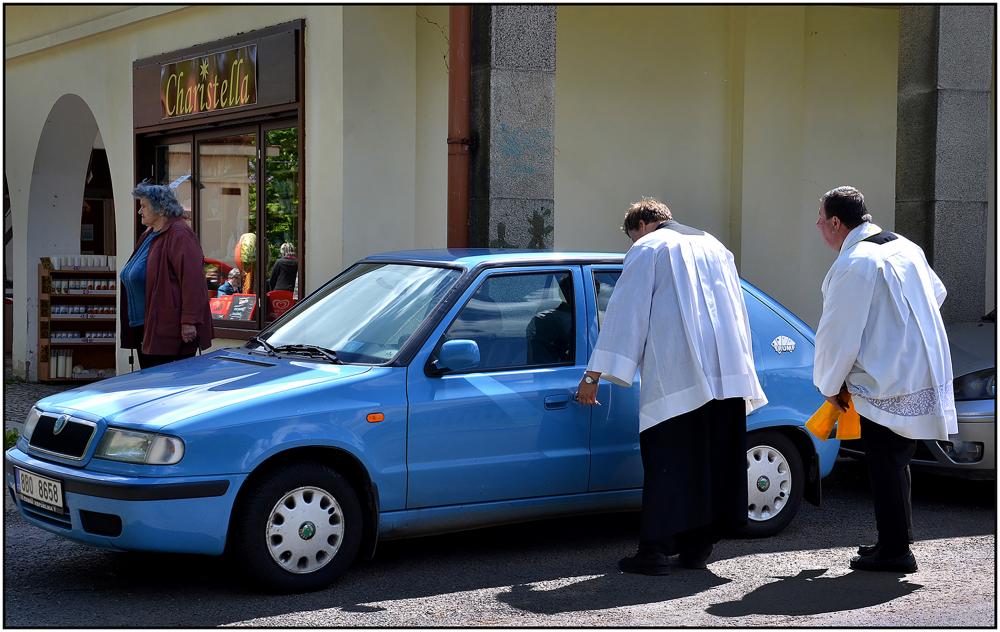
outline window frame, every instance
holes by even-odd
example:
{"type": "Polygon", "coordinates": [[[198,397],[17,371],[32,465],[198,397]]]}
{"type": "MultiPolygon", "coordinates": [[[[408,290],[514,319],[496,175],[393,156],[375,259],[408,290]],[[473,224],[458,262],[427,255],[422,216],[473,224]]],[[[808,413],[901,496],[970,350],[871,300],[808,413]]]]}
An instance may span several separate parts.
{"type": "MultiPolygon", "coordinates": [[[[618,274],[619,280],[623,270],[623,265],[593,265],[588,268],[591,278],[592,283],[590,284],[593,295],[593,301],[592,305],[594,322],[598,332],[600,331],[602,320],[598,303],[599,293],[597,274],[602,273],[618,274]]],[[[617,278],[614,285],[617,285],[617,278]]]]}
{"type": "MultiPolygon", "coordinates": [[[[230,126],[201,126],[189,130],[141,135],[137,139],[140,180],[145,177],[155,178],[157,147],[188,142],[191,147],[191,175],[195,183],[200,182],[200,147],[202,143],[215,139],[244,134],[255,134],[258,183],[256,197],[256,231],[258,242],[258,256],[255,269],[258,280],[257,296],[258,304],[254,320],[248,321],[213,320],[215,337],[247,340],[265,330],[274,322],[266,319],[265,261],[261,254],[261,244],[266,243],[266,215],[264,207],[267,168],[264,156],[266,135],[268,131],[293,127],[298,128],[298,173],[297,182],[299,201],[296,252],[299,264],[297,272],[300,301],[307,296],[305,280],[306,271],[305,229],[306,221],[305,158],[305,129],[295,109],[279,115],[270,116],[265,119],[234,121],[230,126]]],[[[202,245],[200,196],[196,187],[192,192],[191,209],[191,226],[202,245]]],[[[138,217],[138,200],[134,200],[135,242],[145,229],[138,217]]]]}
{"type": "MultiPolygon", "coordinates": [[[[579,266],[567,265],[557,267],[522,270],[486,270],[467,288],[468,295],[458,306],[451,319],[447,322],[426,361],[424,372],[428,377],[445,377],[475,374],[490,374],[577,366],[580,349],[579,341],[580,321],[578,317],[579,301],[582,288],[578,288],[573,269],[579,270],[579,266]],[[479,367],[463,370],[452,371],[442,374],[436,372],[433,363],[437,357],[449,331],[475,295],[488,282],[499,277],[506,277],[532,275],[555,275],[561,273],[570,274],[570,280],[573,285],[573,304],[571,326],[571,338],[573,342],[573,350],[571,359],[565,362],[544,364],[519,365],[485,370],[479,367]]],[[[587,300],[584,292],[582,300],[587,300]]]]}

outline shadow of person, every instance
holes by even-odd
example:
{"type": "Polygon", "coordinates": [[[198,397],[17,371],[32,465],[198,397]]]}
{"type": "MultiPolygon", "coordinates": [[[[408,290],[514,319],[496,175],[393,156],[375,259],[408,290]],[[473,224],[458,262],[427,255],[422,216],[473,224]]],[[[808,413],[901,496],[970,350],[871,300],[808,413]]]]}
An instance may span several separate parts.
{"type": "Polygon", "coordinates": [[[882,604],[907,595],[924,586],[901,580],[905,575],[891,573],[852,571],[837,577],[821,578],[827,569],[806,569],[791,577],[779,577],[779,581],[766,584],[745,595],[741,600],[713,604],[705,610],[710,614],[723,617],[737,617],[751,615],[811,615],[859,609],[882,604]]]}
{"type": "Polygon", "coordinates": [[[658,603],[691,596],[731,581],[704,570],[690,571],[679,569],[666,576],[647,576],[631,574],[614,573],[587,579],[549,590],[538,589],[529,584],[514,584],[509,591],[498,594],[497,600],[524,611],[549,615],[570,612],[598,610],[652,603],[658,603]]]}

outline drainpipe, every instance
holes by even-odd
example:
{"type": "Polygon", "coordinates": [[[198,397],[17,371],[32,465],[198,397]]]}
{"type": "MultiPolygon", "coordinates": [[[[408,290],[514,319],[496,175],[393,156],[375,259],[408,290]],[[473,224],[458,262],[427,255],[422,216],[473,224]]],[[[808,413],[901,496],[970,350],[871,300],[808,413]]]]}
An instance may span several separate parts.
{"type": "Polygon", "coordinates": [[[449,24],[448,134],[447,140],[448,150],[447,248],[467,248],[469,241],[469,226],[470,132],[471,5],[452,5],[450,9],[449,24]]]}

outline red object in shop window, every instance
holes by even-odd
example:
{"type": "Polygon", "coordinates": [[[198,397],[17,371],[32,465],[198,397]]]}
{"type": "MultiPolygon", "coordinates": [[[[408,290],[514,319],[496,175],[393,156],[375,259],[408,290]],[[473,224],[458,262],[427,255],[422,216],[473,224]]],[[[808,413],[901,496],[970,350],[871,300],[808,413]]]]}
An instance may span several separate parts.
{"type": "Polygon", "coordinates": [[[214,298],[210,298],[209,302],[213,319],[222,319],[226,318],[231,307],[232,301],[232,295],[226,295],[214,298]]]}
{"type": "Polygon", "coordinates": [[[296,303],[292,291],[284,290],[271,290],[267,295],[269,310],[269,319],[275,319],[281,316],[291,308],[296,303]]]}
{"type": "Polygon", "coordinates": [[[220,277],[224,279],[228,276],[228,274],[232,267],[224,262],[216,259],[207,258],[203,258],[203,263],[205,264],[218,266],[220,270],[220,277]]]}

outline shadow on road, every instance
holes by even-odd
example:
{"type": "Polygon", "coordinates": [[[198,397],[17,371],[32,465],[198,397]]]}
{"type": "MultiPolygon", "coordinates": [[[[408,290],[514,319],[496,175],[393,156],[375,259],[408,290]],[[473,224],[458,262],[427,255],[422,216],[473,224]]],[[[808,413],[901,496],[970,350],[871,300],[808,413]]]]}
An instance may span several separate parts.
{"type": "Polygon", "coordinates": [[[807,569],[792,577],[782,577],[777,581],[762,586],[747,594],[740,600],[710,605],[705,612],[722,617],[739,617],[751,615],[777,615],[800,616],[846,611],[876,606],[907,595],[924,586],[900,580],[905,575],[899,574],[852,571],[842,576],[826,578],[821,577],[827,569],[807,569]]]}
{"type": "MultiPolygon", "coordinates": [[[[680,570],[663,578],[619,574],[616,560],[634,552],[638,526],[638,513],[573,517],[381,544],[374,561],[357,565],[329,589],[303,595],[275,596],[250,592],[223,559],[202,556],[111,553],[76,544],[26,525],[18,515],[5,515],[4,624],[14,627],[206,627],[304,612],[333,609],[356,614],[358,625],[365,625],[365,613],[380,613],[386,601],[427,598],[483,589],[500,589],[499,601],[531,613],[564,613],[667,601],[696,594],[730,581],[711,573],[680,570]],[[538,583],[584,579],[545,591],[538,583]],[[48,607],[57,598],[59,608],[48,607]]],[[[873,540],[874,522],[863,465],[849,462],[839,465],[826,484],[823,508],[804,505],[795,520],[779,536],[757,540],[728,540],[718,543],[711,562],[745,556],[848,547],[873,540]]],[[[820,578],[821,571],[805,571],[757,589],[739,601],[713,605],[710,613],[729,618],[753,613],[808,614],[860,608],[894,599],[921,587],[889,575],[855,572],[836,578],[820,578]]],[[[914,478],[914,533],[918,540],[988,535],[995,533],[993,485],[914,478]]]]}
{"type": "Polygon", "coordinates": [[[619,607],[664,602],[691,596],[730,582],[730,579],[720,577],[707,570],[680,570],[669,575],[653,577],[615,573],[584,580],[551,590],[538,589],[524,584],[515,585],[507,592],[503,592],[496,596],[498,600],[518,609],[538,614],[548,615],[589,610],[601,610],[619,607]]]}

